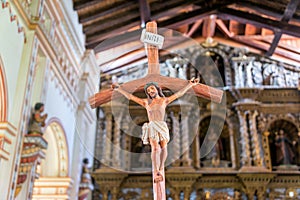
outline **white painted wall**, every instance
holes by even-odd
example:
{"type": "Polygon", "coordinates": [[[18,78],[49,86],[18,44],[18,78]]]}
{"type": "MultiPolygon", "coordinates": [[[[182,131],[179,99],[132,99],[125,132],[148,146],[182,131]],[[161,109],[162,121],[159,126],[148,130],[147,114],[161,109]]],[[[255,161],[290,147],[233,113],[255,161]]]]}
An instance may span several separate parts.
{"type": "MultiPolygon", "coordinates": [[[[8,109],[8,120],[13,126],[17,127],[19,121],[21,117],[21,112],[20,108],[17,115],[15,103],[21,100],[16,98],[19,92],[23,93],[17,89],[18,85],[18,81],[20,74],[20,68],[21,62],[24,43],[24,37],[22,33],[18,33],[18,29],[15,21],[11,22],[10,19],[10,13],[8,8],[2,8],[2,5],[0,8],[0,55],[2,62],[6,80],[7,87],[8,103],[7,101],[8,109]]],[[[1,162],[0,169],[0,180],[6,180],[6,184],[0,184],[1,198],[5,199],[8,197],[11,185],[11,177],[14,167],[14,155],[16,148],[16,141],[17,137],[12,137],[12,144],[8,145],[7,149],[10,154],[9,160],[1,162]]],[[[20,103],[17,104],[20,105],[20,103]]]]}
{"type": "MultiPolygon", "coordinates": [[[[45,113],[47,113],[49,119],[53,117],[58,118],[61,122],[64,130],[65,130],[68,148],[69,156],[70,160],[73,156],[73,151],[74,135],[77,124],[75,122],[75,115],[76,109],[65,100],[63,95],[59,90],[55,83],[54,78],[52,81],[50,78],[47,88],[47,92],[45,106],[45,113]]],[[[71,171],[72,166],[69,166],[71,171]]]]}
{"type": "Polygon", "coordinates": [[[12,22],[10,20],[10,16],[9,9],[0,7],[0,55],[2,59],[5,73],[6,77],[8,93],[8,118],[11,122],[11,113],[13,105],[16,90],[18,82],[17,83],[18,78],[21,61],[23,48],[24,44],[24,38],[22,33],[18,33],[16,21],[12,22]]]}

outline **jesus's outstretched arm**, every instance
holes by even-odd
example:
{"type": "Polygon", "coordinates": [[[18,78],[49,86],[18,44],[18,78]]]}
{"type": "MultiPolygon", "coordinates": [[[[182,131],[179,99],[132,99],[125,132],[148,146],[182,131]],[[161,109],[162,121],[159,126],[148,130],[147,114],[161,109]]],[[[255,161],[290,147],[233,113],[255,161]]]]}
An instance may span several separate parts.
{"type": "Polygon", "coordinates": [[[144,107],[146,106],[146,100],[135,96],[122,89],[118,84],[114,84],[113,83],[112,88],[117,91],[123,95],[128,99],[131,100],[144,107]]]}
{"type": "Polygon", "coordinates": [[[186,86],[174,94],[169,97],[168,98],[168,102],[167,102],[168,104],[172,102],[178,98],[179,98],[185,94],[188,90],[199,83],[199,79],[196,79],[192,78],[186,86]]]}

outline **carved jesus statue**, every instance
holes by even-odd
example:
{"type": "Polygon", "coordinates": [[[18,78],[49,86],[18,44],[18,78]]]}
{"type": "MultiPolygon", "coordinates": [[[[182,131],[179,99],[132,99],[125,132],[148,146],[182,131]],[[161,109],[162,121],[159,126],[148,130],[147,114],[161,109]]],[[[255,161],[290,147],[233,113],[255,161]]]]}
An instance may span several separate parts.
{"type": "Polygon", "coordinates": [[[178,98],[182,96],[191,88],[199,83],[199,80],[192,78],[186,86],[174,94],[168,97],[165,97],[160,86],[155,82],[151,82],[147,83],[144,87],[145,92],[147,96],[147,99],[143,99],[135,96],[122,89],[119,85],[115,84],[112,85],[112,88],[122,94],[128,99],[133,101],[145,108],[147,112],[149,123],[144,123],[143,128],[142,140],[145,145],[150,143],[151,147],[151,159],[152,159],[154,175],[155,175],[154,180],[155,183],[163,181],[162,171],[164,168],[164,164],[166,160],[167,156],[167,144],[170,138],[169,135],[169,131],[166,123],[164,120],[165,116],[165,112],[166,106],[178,98]]]}

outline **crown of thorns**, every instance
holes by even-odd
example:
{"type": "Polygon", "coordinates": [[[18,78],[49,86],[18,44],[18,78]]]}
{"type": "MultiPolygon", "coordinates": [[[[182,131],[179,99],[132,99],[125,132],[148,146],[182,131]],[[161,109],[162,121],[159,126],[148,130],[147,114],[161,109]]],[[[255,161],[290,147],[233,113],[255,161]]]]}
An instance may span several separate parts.
{"type": "Polygon", "coordinates": [[[149,86],[153,85],[157,87],[159,87],[157,82],[149,82],[144,86],[144,90],[146,90],[149,86]]]}

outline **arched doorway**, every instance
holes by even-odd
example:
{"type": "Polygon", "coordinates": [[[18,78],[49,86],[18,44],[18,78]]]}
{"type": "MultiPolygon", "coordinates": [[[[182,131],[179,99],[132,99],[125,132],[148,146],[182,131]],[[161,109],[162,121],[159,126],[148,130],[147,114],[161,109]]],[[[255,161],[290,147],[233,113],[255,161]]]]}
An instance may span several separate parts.
{"type": "Polygon", "coordinates": [[[46,156],[37,171],[40,173],[40,178],[35,181],[33,191],[33,199],[69,199],[69,192],[71,185],[72,180],[69,176],[69,167],[68,148],[66,140],[65,132],[61,124],[58,119],[50,119],[48,125],[45,130],[44,137],[48,143],[48,148],[46,151],[46,156]]]}

